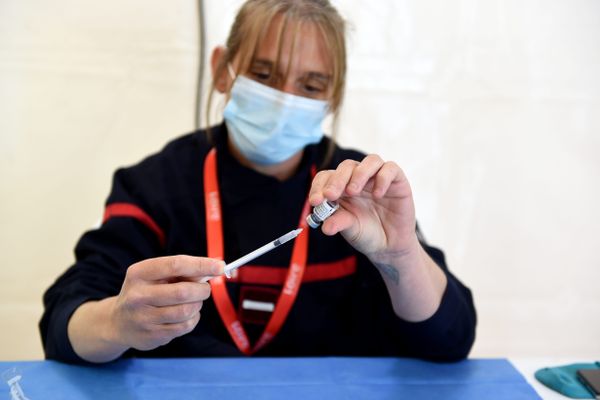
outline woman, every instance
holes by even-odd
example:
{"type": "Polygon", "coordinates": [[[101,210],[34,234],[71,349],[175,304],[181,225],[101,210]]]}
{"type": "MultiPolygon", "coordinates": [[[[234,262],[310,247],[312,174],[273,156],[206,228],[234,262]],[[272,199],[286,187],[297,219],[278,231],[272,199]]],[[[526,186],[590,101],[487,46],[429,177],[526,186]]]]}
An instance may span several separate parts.
{"type": "Polygon", "coordinates": [[[327,0],[248,0],[240,9],[225,46],[214,50],[211,62],[214,76],[213,89],[226,95],[223,124],[179,138],[138,165],[117,171],[101,228],[84,234],[76,248],[77,262],[45,293],[45,312],[40,325],[47,357],[73,362],[105,362],[124,356],[344,355],[393,355],[445,360],[465,358],[474,340],[475,314],[470,291],[448,272],[441,252],[418,241],[411,188],[400,167],[377,156],[342,149],[322,134],[321,125],[328,112],[333,114],[334,126],[342,101],[346,68],[343,20],[327,0]],[[231,280],[223,278],[223,260],[232,261],[298,226],[305,229],[292,245],[283,246],[242,267],[231,280]],[[326,200],[339,202],[341,208],[322,224],[321,230],[307,230],[305,220],[310,208],[326,200]]]}

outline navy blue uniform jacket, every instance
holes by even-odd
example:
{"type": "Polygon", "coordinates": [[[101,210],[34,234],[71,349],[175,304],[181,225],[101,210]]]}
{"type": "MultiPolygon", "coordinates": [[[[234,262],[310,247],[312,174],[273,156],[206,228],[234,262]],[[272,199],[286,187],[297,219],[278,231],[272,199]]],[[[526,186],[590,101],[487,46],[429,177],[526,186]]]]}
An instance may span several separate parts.
{"type": "MultiPolygon", "coordinates": [[[[207,255],[203,182],[203,162],[211,146],[205,131],[199,131],[174,140],[158,153],[129,168],[120,169],[115,173],[112,190],[107,202],[107,217],[100,228],[85,232],[75,248],[76,261],[44,294],[45,308],[40,327],[46,357],[69,362],[83,362],[73,350],[67,335],[68,320],[77,307],[86,301],[102,299],[119,293],[127,268],[138,261],[159,256],[182,254],[201,256],[207,255]]],[[[404,356],[438,360],[460,359],[468,354],[474,339],[476,318],[471,292],[448,271],[441,251],[422,242],[426,251],[448,276],[448,283],[439,310],[426,321],[415,323],[403,321],[394,314],[387,290],[379,273],[366,257],[356,251],[339,235],[328,237],[316,229],[310,231],[307,269],[296,301],[279,333],[271,343],[258,352],[256,356],[317,356],[321,355],[404,356]]],[[[217,165],[222,199],[225,261],[232,261],[298,226],[301,210],[311,185],[311,165],[320,166],[330,139],[306,147],[299,170],[289,179],[282,182],[242,166],[227,151],[227,129],[221,124],[212,130],[217,151],[217,165]]],[[[157,357],[240,356],[210,297],[203,305],[200,322],[192,332],[152,351],[129,350],[124,356],[157,357]]],[[[249,287],[280,289],[290,261],[292,247],[290,243],[262,256],[239,270],[238,279],[226,283],[235,308],[239,306],[241,291],[249,287]]],[[[365,154],[336,147],[328,169],[334,168],[344,159],[361,160],[365,154]]],[[[265,325],[248,322],[245,327],[251,340],[255,340],[265,325]]]]}

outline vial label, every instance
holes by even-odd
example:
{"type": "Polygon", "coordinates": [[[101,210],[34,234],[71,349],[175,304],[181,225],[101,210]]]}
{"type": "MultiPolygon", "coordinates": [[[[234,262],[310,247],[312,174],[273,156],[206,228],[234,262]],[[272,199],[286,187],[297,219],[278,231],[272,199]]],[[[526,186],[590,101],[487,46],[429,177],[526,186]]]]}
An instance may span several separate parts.
{"type": "Polygon", "coordinates": [[[321,223],[335,212],[339,208],[339,204],[327,200],[322,203],[314,207],[312,214],[307,217],[307,221],[308,225],[312,228],[317,228],[321,223]]]}

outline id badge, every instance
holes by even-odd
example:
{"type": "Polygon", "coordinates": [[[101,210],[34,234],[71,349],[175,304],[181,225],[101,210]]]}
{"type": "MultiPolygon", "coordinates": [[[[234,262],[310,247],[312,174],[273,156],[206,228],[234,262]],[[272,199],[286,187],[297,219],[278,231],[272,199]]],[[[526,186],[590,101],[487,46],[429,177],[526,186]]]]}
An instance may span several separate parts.
{"type": "Polygon", "coordinates": [[[240,320],[243,323],[257,324],[266,325],[271,317],[280,294],[280,291],[275,289],[256,286],[241,286],[238,313],[240,320]]]}

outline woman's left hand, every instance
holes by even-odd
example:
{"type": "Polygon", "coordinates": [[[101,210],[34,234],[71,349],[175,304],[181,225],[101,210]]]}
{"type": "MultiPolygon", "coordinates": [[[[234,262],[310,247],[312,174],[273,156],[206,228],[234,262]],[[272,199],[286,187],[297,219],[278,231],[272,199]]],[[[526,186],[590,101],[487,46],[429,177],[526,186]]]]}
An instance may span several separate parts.
{"type": "Polygon", "coordinates": [[[401,257],[417,251],[420,246],[416,237],[416,221],[414,204],[410,184],[400,167],[395,162],[385,162],[378,155],[369,155],[360,162],[353,160],[345,160],[334,170],[320,171],[313,180],[308,200],[313,207],[326,200],[337,201],[341,207],[322,224],[322,231],[328,235],[333,235],[339,232],[354,248],[367,256],[373,262],[401,257]]]}

